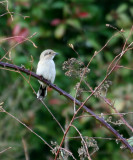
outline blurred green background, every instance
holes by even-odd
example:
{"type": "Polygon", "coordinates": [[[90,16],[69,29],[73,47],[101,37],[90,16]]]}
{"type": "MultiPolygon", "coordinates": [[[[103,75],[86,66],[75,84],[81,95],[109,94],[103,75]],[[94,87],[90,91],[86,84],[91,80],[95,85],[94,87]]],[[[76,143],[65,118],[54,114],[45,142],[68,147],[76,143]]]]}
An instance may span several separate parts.
{"type": "MultiPolygon", "coordinates": [[[[41,52],[46,49],[50,48],[59,53],[60,53],[55,59],[57,75],[56,76],[55,84],[69,93],[73,96],[75,95],[75,85],[79,82],[79,78],[65,76],[65,70],[62,70],[62,64],[70,58],[76,58],[81,61],[86,65],[89,61],[95,52],[101,49],[107,41],[117,30],[106,26],[106,24],[110,24],[119,29],[124,29],[124,36],[127,37],[131,28],[133,20],[133,0],[114,0],[110,1],[100,0],[28,0],[15,0],[9,2],[9,9],[13,16],[13,22],[9,14],[2,15],[7,12],[6,7],[6,3],[0,3],[0,58],[2,58],[7,51],[11,51],[12,62],[5,59],[3,61],[16,64],[20,66],[23,65],[27,68],[36,71],[36,66],[41,52]],[[1,40],[8,37],[19,36],[29,37],[35,33],[37,34],[30,39],[39,47],[35,48],[28,40],[12,48],[17,43],[19,43],[23,40],[20,38],[16,38],[4,41],[1,40]],[[74,48],[78,52],[79,56],[70,48],[68,44],[73,44],[74,48]],[[22,16],[29,16],[29,18],[25,18],[22,16]],[[31,61],[33,56],[33,63],[31,61]]],[[[4,102],[3,108],[26,124],[42,137],[49,143],[52,141],[60,144],[63,134],[60,128],[42,104],[37,100],[35,95],[29,85],[20,74],[0,69],[0,102],[4,102]]],[[[15,120],[5,113],[0,113],[0,152],[9,146],[13,148],[0,155],[0,160],[25,160],[24,149],[22,139],[23,138],[27,145],[29,158],[32,160],[51,160],[55,158],[49,148],[38,138],[15,120]]],[[[110,137],[115,138],[112,134],[104,128],[92,117],[80,118],[74,121],[74,125],[79,129],[83,136],[94,137],[102,137],[96,140],[99,150],[92,155],[92,159],[99,160],[117,160],[121,158],[127,160],[132,158],[128,150],[120,150],[121,143],[116,143],[115,139],[109,140],[101,139],[110,137]]],[[[109,78],[112,84],[108,92],[107,97],[113,101],[119,112],[132,112],[133,92],[133,71],[125,69],[118,69],[109,78]]],[[[94,89],[105,76],[108,65],[113,59],[122,49],[124,40],[120,34],[111,40],[107,47],[94,58],[90,66],[90,73],[87,75],[86,82],[94,89]]],[[[64,127],[68,124],[72,117],[73,113],[73,104],[54,90],[49,89],[48,95],[45,102],[60,123],[64,127]]],[[[109,114],[113,111],[101,100],[93,96],[86,105],[98,114],[105,113],[109,114]]],[[[80,159],[78,154],[78,150],[81,146],[81,138],[76,139],[70,138],[66,143],[76,159],[80,159]]],[[[120,64],[132,68],[133,66],[133,60],[132,51],[128,51],[121,60],[120,64]]],[[[126,138],[132,137],[131,131],[124,125],[116,125],[110,124],[126,138]]],[[[89,88],[83,83],[84,92],[77,98],[83,102],[90,93],[85,91],[89,88]]],[[[31,77],[30,82],[35,90],[38,90],[39,84],[37,80],[31,77]]],[[[123,117],[133,126],[133,118],[132,114],[128,114],[123,117]]],[[[75,130],[71,127],[68,137],[74,137],[79,136],[75,130]]],[[[119,116],[112,116],[112,122],[119,120],[119,116]]],[[[131,35],[128,43],[132,42],[133,38],[131,35]]],[[[89,147],[89,151],[92,152],[93,147],[89,147]]],[[[83,115],[82,110],[78,116],[83,115]]],[[[106,120],[110,116],[105,116],[106,120]]]]}

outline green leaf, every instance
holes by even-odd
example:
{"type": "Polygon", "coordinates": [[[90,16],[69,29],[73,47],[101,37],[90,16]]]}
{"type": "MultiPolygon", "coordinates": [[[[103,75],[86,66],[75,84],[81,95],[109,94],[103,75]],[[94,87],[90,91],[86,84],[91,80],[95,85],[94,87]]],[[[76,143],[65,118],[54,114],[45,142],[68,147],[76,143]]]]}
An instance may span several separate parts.
{"type": "Polygon", "coordinates": [[[64,2],[60,1],[56,2],[52,5],[52,8],[57,8],[55,9],[59,8],[57,9],[62,8],[63,8],[65,4],[64,2]]]}
{"type": "Polygon", "coordinates": [[[57,27],[54,33],[55,37],[58,39],[62,38],[65,33],[66,29],[66,25],[65,24],[61,24],[58,26],[57,27]]]}
{"type": "Polygon", "coordinates": [[[133,16],[133,8],[132,6],[129,10],[132,16],[133,16]]]}
{"type": "Polygon", "coordinates": [[[122,12],[119,16],[119,20],[117,20],[117,25],[121,27],[121,28],[125,28],[132,25],[132,21],[131,21],[129,16],[127,14],[123,13],[122,12]]]}
{"type": "Polygon", "coordinates": [[[118,13],[121,13],[127,10],[128,7],[127,4],[124,3],[120,5],[117,10],[118,13]]]}
{"type": "Polygon", "coordinates": [[[78,20],[74,19],[68,19],[66,22],[67,24],[75,28],[76,29],[80,30],[81,28],[80,22],[78,20]]]}
{"type": "Polygon", "coordinates": [[[129,145],[133,147],[133,136],[131,137],[127,140],[129,144],[129,145]]]}

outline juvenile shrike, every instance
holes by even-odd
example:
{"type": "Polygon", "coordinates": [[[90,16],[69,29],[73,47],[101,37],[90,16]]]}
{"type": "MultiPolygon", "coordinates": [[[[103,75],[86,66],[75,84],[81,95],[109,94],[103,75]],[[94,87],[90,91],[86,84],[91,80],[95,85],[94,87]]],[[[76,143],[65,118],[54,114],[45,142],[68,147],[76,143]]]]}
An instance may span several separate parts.
{"type": "MultiPolygon", "coordinates": [[[[50,49],[48,49],[46,50],[41,53],[39,62],[38,62],[36,74],[43,77],[44,78],[48,80],[52,83],[54,82],[56,73],[55,66],[55,64],[53,60],[54,56],[58,54],[57,53],[50,49]]],[[[37,98],[42,99],[47,95],[47,85],[40,81],[39,80],[40,86],[39,90],[37,94],[37,98]]]]}

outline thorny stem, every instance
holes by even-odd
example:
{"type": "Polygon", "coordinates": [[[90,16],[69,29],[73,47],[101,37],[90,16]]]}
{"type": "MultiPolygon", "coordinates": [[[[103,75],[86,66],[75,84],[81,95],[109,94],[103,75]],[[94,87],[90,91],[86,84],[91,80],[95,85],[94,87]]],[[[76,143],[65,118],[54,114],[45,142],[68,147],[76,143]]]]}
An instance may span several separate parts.
{"type": "MultiPolygon", "coordinates": [[[[82,103],[76,99],[75,99],[69,94],[60,88],[55,85],[51,83],[47,80],[39,76],[33,72],[31,72],[31,71],[24,68],[22,68],[18,66],[11,64],[3,62],[0,62],[0,66],[1,66],[14,69],[14,70],[18,70],[27,74],[28,75],[30,75],[35,78],[43,82],[48,85],[55,90],[68,99],[73,102],[75,101],[75,104],[79,106],[80,106],[78,110],[77,111],[77,112],[82,108],[91,115],[97,120],[106,128],[116,136],[132,153],[133,151],[133,149],[123,137],[113,128],[106,122],[105,121],[103,118],[101,118],[98,116],[92,111],[84,105],[86,102],[94,93],[91,94],[84,103],[82,103]]],[[[70,127],[69,126],[68,130],[67,129],[64,135],[64,139],[65,137],[70,127]]],[[[75,117],[73,117],[70,123],[71,125],[75,117]]],[[[101,83],[99,87],[103,84],[101,83]]],[[[95,93],[96,91],[96,90],[99,88],[95,89],[95,93]]],[[[61,146],[63,144],[63,140],[62,142],[61,146]]],[[[114,70],[115,66],[113,69],[114,70]]],[[[109,77],[109,74],[108,75],[109,77]]],[[[107,76],[106,77],[107,79],[107,76]]],[[[105,79],[104,80],[105,82],[105,79]]]]}

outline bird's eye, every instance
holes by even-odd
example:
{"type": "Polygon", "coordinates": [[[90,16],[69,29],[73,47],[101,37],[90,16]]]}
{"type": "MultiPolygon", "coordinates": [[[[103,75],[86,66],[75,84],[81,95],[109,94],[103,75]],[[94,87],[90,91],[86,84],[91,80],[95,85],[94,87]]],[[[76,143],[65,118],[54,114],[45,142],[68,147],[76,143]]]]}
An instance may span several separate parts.
{"type": "Polygon", "coordinates": [[[48,53],[51,54],[51,52],[48,53]]]}

